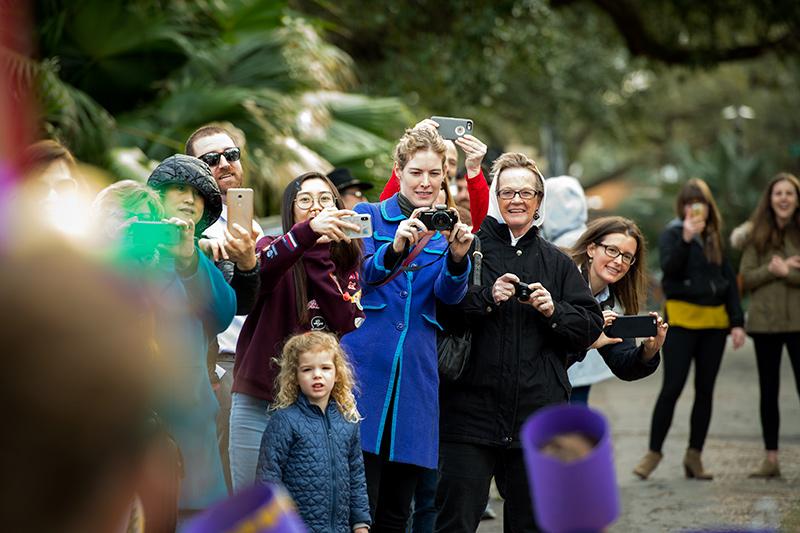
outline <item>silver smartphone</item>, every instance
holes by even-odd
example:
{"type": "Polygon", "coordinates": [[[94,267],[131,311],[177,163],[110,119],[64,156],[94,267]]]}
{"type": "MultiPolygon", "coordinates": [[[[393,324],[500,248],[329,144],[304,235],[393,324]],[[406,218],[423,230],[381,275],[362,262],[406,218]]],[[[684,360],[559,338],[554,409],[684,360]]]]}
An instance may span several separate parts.
{"type": "Polygon", "coordinates": [[[350,238],[353,239],[367,238],[372,236],[373,230],[370,214],[358,214],[354,215],[348,215],[341,218],[343,221],[357,225],[360,229],[357,231],[349,230],[345,231],[345,235],[350,238]]]}
{"type": "Polygon", "coordinates": [[[471,119],[436,116],[432,116],[431,119],[439,124],[438,131],[443,138],[449,140],[455,140],[466,135],[471,135],[473,132],[473,122],[471,119]]]}

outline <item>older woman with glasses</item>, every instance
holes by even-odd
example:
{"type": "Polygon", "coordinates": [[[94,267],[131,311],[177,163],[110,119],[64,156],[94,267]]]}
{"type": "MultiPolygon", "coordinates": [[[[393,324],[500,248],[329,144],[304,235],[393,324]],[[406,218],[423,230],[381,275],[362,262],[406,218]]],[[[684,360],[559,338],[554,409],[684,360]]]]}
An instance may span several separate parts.
{"type": "Polygon", "coordinates": [[[437,531],[475,532],[487,502],[490,483],[493,475],[504,501],[505,531],[535,531],[536,527],[520,439],[520,427],[524,420],[539,408],[568,401],[570,388],[566,370],[568,355],[585,351],[601,334],[602,314],[579,271],[567,256],[540,236],[538,227],[543,221],[544,180],[534,161],[523,154],[506,152],[493,163],[489,212],[478,233],[483,251],[482,284],[471,287],[455,311],[472,331],[472,347],[468,365],[458,380],[441,385],[440,450],[437,531]]]}
{"type": "Polygon", "coordinates": [[[230,424],[230,458],[234,489],[238,490],[254,483],[262,435],[268,420],[267,408],[275,395],[274,383],[279,369],[272,360],[281,353],[283,341],[294,333],[312,330],[322,330],[341,335],[360,326],[364,318],[359,299],[361,294],[358,271],[361,259],[361,247],[358,241],[351,242],[344,232],[360,229],[342,218],[355,213],[344,209],[336,188],[325,175],[310,171],[289,183],[283,194],[282,214],[283,236],[263,237],[257,244],[260,266],[261,285],[255,306],[246,319],[237,344],[230,424]]]}

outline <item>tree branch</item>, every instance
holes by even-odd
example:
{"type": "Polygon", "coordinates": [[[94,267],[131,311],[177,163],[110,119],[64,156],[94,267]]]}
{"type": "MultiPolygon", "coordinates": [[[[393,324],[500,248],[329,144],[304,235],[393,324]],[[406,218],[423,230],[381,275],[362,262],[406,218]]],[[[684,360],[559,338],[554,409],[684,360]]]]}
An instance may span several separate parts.
{"type": "MultiPolygon", "coordinates": [[[[626,0],[587,0],[609,16],[632,55],[651,58],[669,65],[702,65],[744,60],[759,57],[770,51],[782,49],[798,50],[798,40],[789,28],[782,36],[772,39],[766,39],[751,44],[726,48],[702,47],[692,48],[668,44],[657,39],[655,35],[647,29],[642,16],[638,8],[640,4],[626,0]]],[[[582,0],[551,0],[551,5],[556,8],[570,6],[582,0]]]]}

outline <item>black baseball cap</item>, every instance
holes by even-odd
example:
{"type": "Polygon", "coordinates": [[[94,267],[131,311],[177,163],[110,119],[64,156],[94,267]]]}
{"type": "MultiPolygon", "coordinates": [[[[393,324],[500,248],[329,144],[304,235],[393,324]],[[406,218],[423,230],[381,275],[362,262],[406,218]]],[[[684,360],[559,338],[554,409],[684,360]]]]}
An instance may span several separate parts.
{"type": "Polygon", "coordinates": [[[374,185],[370,183],[362,181],[352,175],[349,169],[345,168],[335,168],[334,170],[327,174],[327,176],[337,188],[340,193],[348,188],[355,187],[362,191],[373,189],[374,185]]]}

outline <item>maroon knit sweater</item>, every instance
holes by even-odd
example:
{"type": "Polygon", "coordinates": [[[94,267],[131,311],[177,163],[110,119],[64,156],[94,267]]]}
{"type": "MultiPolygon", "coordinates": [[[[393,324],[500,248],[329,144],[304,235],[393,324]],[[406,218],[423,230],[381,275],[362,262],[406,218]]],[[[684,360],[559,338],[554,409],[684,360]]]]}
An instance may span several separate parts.
{"type": "Polygon", "coordinates": [[[272,402],[275,394],[275,379],[279,369],[272,359],[279,356],[284,343],[291,335],[314,329],[324,329],[340,336],[356,328],[365,317],[359,303],[360,291],[358,265],[352,270],[346,271],[337,267],[330,258],[330,244],[315,244],[319,237],[307,221],[294,225],[290,231],[279,237],[267,236],[259,240],[257,247],[261,263],[261,285],[255,306],[246,319],[238,340],[235,361],[233,390],[272,402]],[[301,324],[297,317],[294,279],[291,268],[301,257],[308,278],[309,324],[301,324]]]}

